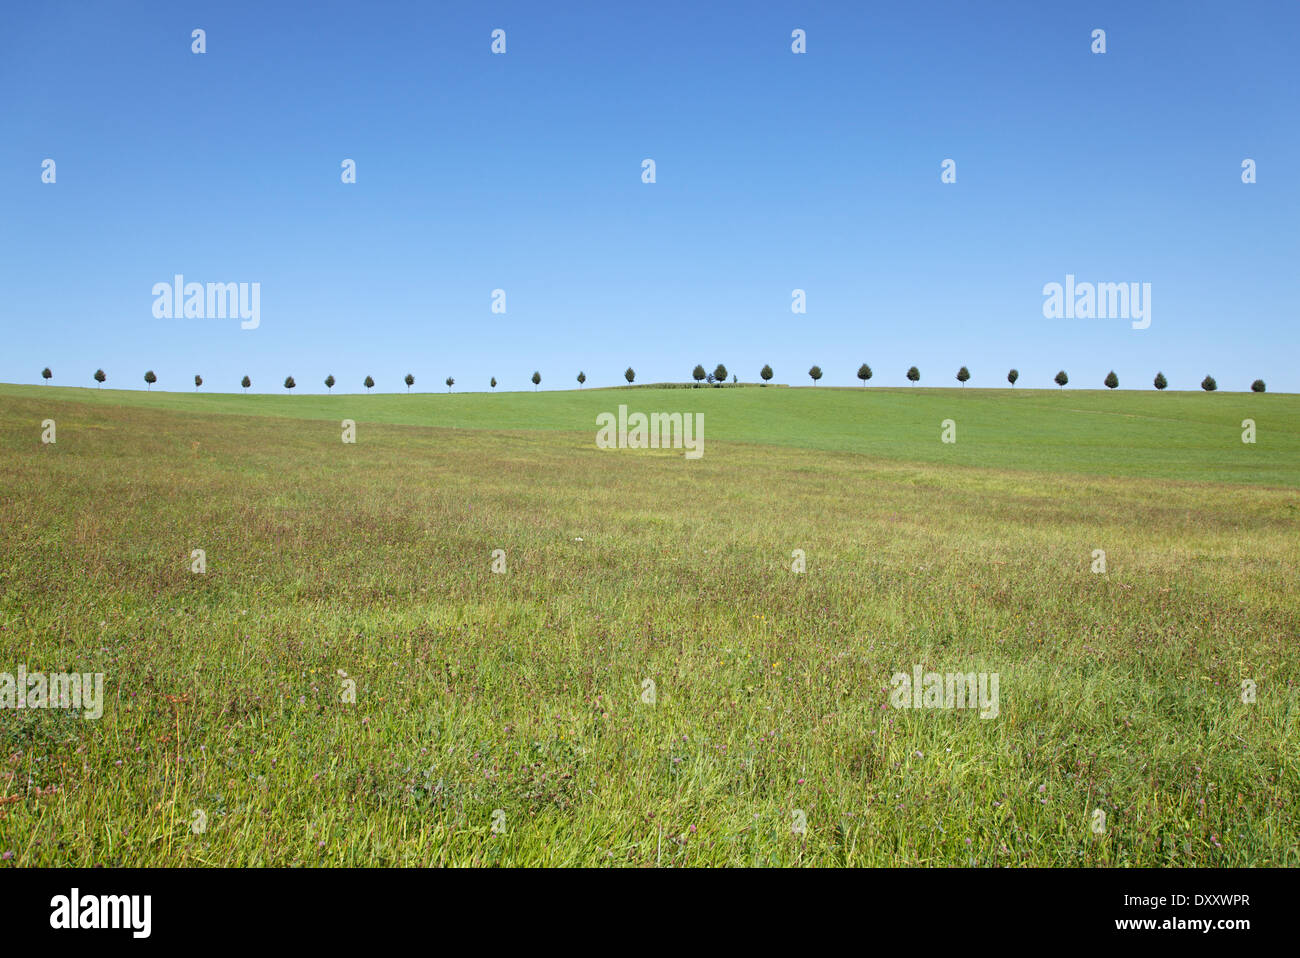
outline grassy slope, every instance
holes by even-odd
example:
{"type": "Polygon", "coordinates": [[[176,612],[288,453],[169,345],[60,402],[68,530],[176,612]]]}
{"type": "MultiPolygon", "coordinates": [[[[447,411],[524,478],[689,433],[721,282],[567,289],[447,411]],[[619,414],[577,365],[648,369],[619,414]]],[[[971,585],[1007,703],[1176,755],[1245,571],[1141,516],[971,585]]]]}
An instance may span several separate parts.
{"type": "MultiPolygon", "coordinates": [[[[106,672],[109,703],[97,723],[52,710],[0,715],[0,796],[0,848],[17,864],[320,864],[543,863],[1300,865],[1300,692],[1298,494],[1289,489],[968,469],[798,448],[715,442],[696,463],[675,454],[599,452],[587,427],[571,434],[366,425],[356,446],[341,445],[336,424],[304,429],[300,420],[167,411],[195,397],[108,393],[69,404],[30,388],[0,399],[0,666],[106,672]],[[888,708],[889,676],[918,664],[937,671],[999,671],[1000,716],[888,708]],[[339,668],[359,681],[356,705],[339,703],[339,668]],[[58,445],[40,446],[38,421],[58,419],[58,445]],[[207,575],[188,572],[190,549],[207,549],[207,575]],[[1258,681],[1258,703],[1240,702],[1241,678],[1258,681]],[[1107,550],[1109,573],[1089,572],[1092,549],[1107,550]],[[508,573],[488,571],[493,548],[507,551],[508,573]],[[657,705],[639,701],[644,678],[657,681],[657,705]],[[790,833],[793,809],[807,813],[807,836],[790,833]],[[807,551],[807,573],[790,573],[792,549],[807,551]],[[1095,808],[1108,814],[1104,836],[1089,829],[1095,808]],[[493,809],[506,812],[506,833],[491,835],[493,809]],[[198,808],[209,816],[205,834],[189,829],[198,808]]],[[[935,435],[941,406],[1053,408],[1077,430],[1099,419],[1128,429],[1119,413],[1065,412],[1128,399],[1192,410],[1173,430],[1208,435],[1191,415],[1217,416],[1231,403],[1288,409],[1293,397],[932,394],[722,390],[699,396],[713,427],[800,439],[799,416],[779,409],[755,424],[726,403],[910,410],[935,435]]],[[[267,412],[285,404],[335,419],[348,404],[382,414],[443,415],[482,425],[512,409],[545,410],[552,427],[626,397],[648,409],[645,392],[593,396],[253,398],[267,412]]],[[[802,430],[831,443],[854,429],[821,425],[810,412],[802,430]]],[[[932,445],[897,431],[888,446],[932,445]]],[[[1026,441],[1018,465],[1041,469],[1026,441]]],[[[878,431],[902,415],[863,421],[878,431]]],[[[243,398],[199,397],[217,408],[243,398]]]]}
{"type": "Polygon", "coordinates": [[[144,392],[0,385],[0,409],[8,399],[51,399],[84,403],[87,410],[105,406],[327,420],[499,430],[536,429],[595,434],[595,415],[628,403],[630,411],[704,412],[706,443],[727,440],[859,453],[880,459],[1107,476],[1139,476],[1297,487],[1300,483],[1300,395],[1137,391],[844,388],[840,389],[615,389],[528,393],[392,394],[330,396],[144,392]],[[951,417],[957,424],[957,444],[940,443],[940,422],[951,417]],[[1241,443],[1242,420],[1254,418],[1259,433],[1256,445],[1241,443]]]}

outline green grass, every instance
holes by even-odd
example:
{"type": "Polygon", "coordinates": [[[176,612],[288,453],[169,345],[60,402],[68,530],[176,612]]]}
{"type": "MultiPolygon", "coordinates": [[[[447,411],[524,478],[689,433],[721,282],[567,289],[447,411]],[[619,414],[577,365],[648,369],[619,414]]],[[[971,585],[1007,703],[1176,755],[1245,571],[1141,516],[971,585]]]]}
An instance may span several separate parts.
{"type": "Polygon", "coordinates": [[[248,415],[501,431],[550,430],[594,438],[596,415],[627,403],[631,412],[703,412],[707,442],[730,441],[863,454],[873,459],[1102,476],[1139,476],[1297,487],[1300,483],[1300,394],[1276,394],[1082,390],[872,388],[729,388],[673,389],[643,387],[545,392],[323,395],[182,393],[0,385],[0,399],[39,398],[134,409],[248,415]],[[946,445],[939,441],[942,421],[955,420],[958,442],[946,445]],[[1257,443],[1241,443],[1243,419],[1257,422],[1257,443]]]}
{"type": "Polygon", "coordinates": [[[0,386],[0,670],[104,671],[108,701],[98,722],[54,710],[0,713],[1,850],[10,865],[364,865],[384,864],[831,865],[1300,865],[1300,631],[1297,397],[1277,395],[811,389],[624,390],[501,395],[219,396],[0,386]],[[621,402],[641,411],[705,411],[706,455],[595,449],[594,415],[621,402]],[[998,672],[1000,714],[890,708],[890,676],[918,665],[939,672],[998,672]],[[341,703],[339,669],[357,681],[356,704],[341,703]],[[341,418],[359,421],[357,445],[340,443],[341,418]],[[939,443],[941,419],[958,421],[957,445],[939,443]],[[1257,419],[1258,445],[1239,442],[1244,417],[1257,419]],[[57,445],[39,443],[44,418],[57,420],[57,445]],[[207,550],[207,574],[188,572],[194,548],[207,550]],[[1106,550],[1108,573],[1091,573],[1092,550],[1106,550]],[[1258,682],[1257,702],[1241,702],[1242,678],[1258,682]],[[505,550],[508,572],[491,573],[491,550],[505,550]],[[790,572],[792,550],[806,551],[807,573],[790,572]],[[640,701],[645,678],[656,682],[656,705],[640,701]],[[1096,808],[1108,815],[1104,835],[1089,829],[1096,808]],[[807,815],[807,834],[791,832],[794,810],[807,815]],[[505,832],[492,834],[493,810],[505,812],[505,832]]]}

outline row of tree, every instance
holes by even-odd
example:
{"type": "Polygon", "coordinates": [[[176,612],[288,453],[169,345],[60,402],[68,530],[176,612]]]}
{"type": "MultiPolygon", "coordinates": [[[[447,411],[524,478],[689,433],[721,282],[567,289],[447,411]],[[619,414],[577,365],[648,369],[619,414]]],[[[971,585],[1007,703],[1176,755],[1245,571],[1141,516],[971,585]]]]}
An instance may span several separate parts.
{"type": "MultiPolygon", "coordinates": [[[[712,372],[707,372],[702,365],[696,365],[691,373],[696,384],[706,382],[711,385],[725,383],[729,374],[724,364],[719,363],[712,372]]],[[[874,375],[869,365],[864,363],[858,368],[857,377],[865,385],[874,375]]],[[[1112,389],[1119,388],[1119,379],[1112,369],[1103,380],[1104,385],[1112,389]]],[[[954,376],[963,386],[971,379],[971,372],[963,365],[954,376]]],[[[1152,382],[1157,390],[1167,389],[1168,381],[1162,372],[1158,372],[1152,382]]],[[[1206,391],[1217,391],[1217,382],[1208,374],[1201,382],[1201,388],[1206,391]]],[[[905,377],[914,385],[922,377],[917,366],[910,366],[905,377]]],[[[764,364],[759,374],[765,386],[774,376],[771,366],[764,364]]],[[[814,364],[807,372],[815,385],[823,376],[822,368],[814,364]]],[[[1070,381],[1067,372],[1060,370],[1053,379],[1058,386],[1063,387],[1070,381]]],[[[1257,379],[1250,385],[1253,392],[1266,392],[1266,385],[1262,379],[1257,379]]],[[[155,373],[149,369],[144,375],[144,380],[149,388],[158,381],[155,373]]],[[[102,369],[97,369],[92,377],[101,386],[108,378],[102,369]]],[[[1014,367],[1007,374],[1007,381],[1014,387],[1020,374],[1014,367]]],[[[629,385],[635,381],[635,371],[630,366],[623,374],[629,385]]],[[[373,377],[367,375],[362,383],[369,392],[375,385],[373,377]]],[[[541,374],[535,370],[530,379],[536,389],[541,383],[541,374]]],[[[409,391],[415,382],[414,376],[408,372],[403,380],[409,391]]],[[[332,374],[325,377],[324,384],[330,389],[337,383],[332,374]]],[[[296,388],[294,377],[290,376],[283,381],[286,389],[296,388]]],[[[245,391],[252,386],[251,378],[245,375],[240,382],[245,391]]],[[[52,370],[47,366],[40,375],[47,381],[53,378],[52,370]]],[[[456,381],[449,375],[444,382],[450,392],[456,381]]],[[[194,383],[196,390],[204,384],[202,377],[195,374],[194,383]]],[[[580,371],[576,379],[581,387],[586,381],[585,373],[580,371]]],[[[493,376],[489,385],[494,389],[498,382],[493,376]]],[[[732,382],[738,382],[738,377],[732,374],[732,382]]]]}

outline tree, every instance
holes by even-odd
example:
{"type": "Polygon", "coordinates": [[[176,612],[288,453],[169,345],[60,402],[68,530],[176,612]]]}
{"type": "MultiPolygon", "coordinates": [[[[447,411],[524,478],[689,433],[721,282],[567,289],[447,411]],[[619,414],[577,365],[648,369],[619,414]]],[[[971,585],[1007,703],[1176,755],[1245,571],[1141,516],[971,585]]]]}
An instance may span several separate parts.
{"type": "Polygon", "coordinates": [[[1064,387],[1069,381],[1068,376],[1064,370],[1060,370],[1053,379],[1059,387],[1064,387]]]}
{"type": "Polygon", "coordinates": [[[369,374],[364,378],[363,384],[368,391],[374,387],[375,383],[373,379],[369,374]]]}
{"type": "Polygon", "coordinates": [[[738,381],[738,375],[733,373],[732,376],[732,383],[737,385],[738,381]]]}
{"type": "Polygon", "coordinates": [[[106,375],[102,369],[97,369],[93,376],[94,380],[99,384],[99,388],[102,388],[102,384],[106,381],[106,375]]]}
{"type": "Polygon", "coordinates": [[[581,388],[586,380],[585,373],[581,370],[577,376],[577,380],[581,388]]]}
{"type": "Polygon", "coordinates": [[[203,385],[203,381],[201,375],[196,374],[194,378],[194,382],[196,390],[203,385]]]}
{"type": "Polygon", "coordinates": [[[715,374],[711,372],[707,374],[707,384],[712,385],[716,383],[716,379],[715,374]]]}
{"type": "Polygon", "coordinates": [[[404,378],[404,381],[407,386],[409,392],[415,381],[414,377],[409,371],[404,378]]]}
{"type": "Polygon", "coordinates": [[[1266,383],[1261,379],[1256,379],[1251,386],[1251,391],[1258,393],[1262,393],[1266,391],[1266,383]]]}
{"type": "Polygon", "coordinates": [[[915,366],[911,366],[906,373],[906,378],[912,383],[914,384],[919,381],[920,377],[919,369],[915,366]]]}
{"type": "Polygon", "coordinates": [[[774,374],[770,365],[765,364],[760,371],[760,376],[764,381],[764,386],[772,379],[774,374]]]}
{"type": "Polygon", "coordinates": [[[1153,382],[1154,387],[1158,390],[1164,390],[1168,384],[1166,378],[1162,372],[1158,372],[1153,382]]]}
{"type": "Polygon", "coordinates": [[[52,370],[48,366],[41,371],[42,378],[48,382],[53,376],[52,370]]]}
{"type": "Polygon", "coordinates": [[[692,376],[698,386],[698,383],[706,379],[706,371],[702,365],[697,364],[692,371],[692,376]]]}
{"type": "Polygon", "coordinates": [[[490,386],[493,390],[497,384],[497,380],[493,376],[490,381],[490,386]]]}
{"type": "Polygon", "coordinates": [[[534,371],[531,377],[531,380],[535,387],[535,391],[540,384],[541,380],[540,372],[534,371]]]}
{"type": "Polygon", "coordinates": [[[327,387],[327,390],[332,390],[333,385],[335,385],[336,381],[332,374],[328,375],[324,381],[324,383],[327,387]]]}
{"type": "Polygon", "coordinates": [[[719,363],[712,374],[716,383],[725,383],[728,375],[728,372],[724,364],[719,363]]]}
{"type": "Polygon", "coordinates": [[[629,384],[633,383],[635,378],[635,373],[632,367],[628,367],[625,371],[624,375],[626,380],[629,384]]]}
{"type": "Polygon", "coordinates": [[[1115,372],[1112,370],[1107,375],[1104,380],[1104,385],[1111,389],[1117,388],[1119,384],[1118,378],[1115,372]]]}
{"type": "Polygon", "coordinates": [[[1213,377],[1208,374],[1203,380],[1201,384],[1201,388],[1206,391],[1209,392],[1217,390],[1217,384],[1213,377]]]}
{"type": "Polygon", "coordinates": [[[859,368],[857,372],[857,378],[859,378],[865,387],[867,382],[873,375],[872,371],[869,365],[864,362],[859,368]]]}
{"type": "Polygon", "coordinates": [[[144,375],[144,380],[147,384],[147,388],[151,388],[152,384],[156,383],[157,379],[156,375],[152,370],[148,370],[144,375]]]}
{"type": "Polygon", "coordinates": [[[445,381],[449,391],[450,392],[455,383],[455,381],[453,377],[448,376],[445,381]]]}
{"type": "Polygon", "coordinates": [[[821,369],[818,365],[814,365],[809,369],[808,373],[815,386],[817,381],[821,379],[823,374],[821,369]]]}
{"type": "Polygon", "coordinates": [[[249,376],[245,375],[241,381],[241,385],[245,391],[252,385],[251,380],[249,376]]]}
{"type": "Polygon", "coordinates": [[[1013,368],[1008,372],[1007,377],[1008,382],[1012,385],[1013,388],[1019,377],[1018,370],[1013,368]]]}
{"type": "Polygon", "coordinates": [[[284,382],[284,388],[291,390],[296,388],[296,383],[293,376],[287,376],[284,382]]]}
{"type": "Polygon", "coordinates": [[[972,377],[967,367],[962,366],[956,374],[956,378],[962,385],[964,388],[965,383],[972,377]]]}

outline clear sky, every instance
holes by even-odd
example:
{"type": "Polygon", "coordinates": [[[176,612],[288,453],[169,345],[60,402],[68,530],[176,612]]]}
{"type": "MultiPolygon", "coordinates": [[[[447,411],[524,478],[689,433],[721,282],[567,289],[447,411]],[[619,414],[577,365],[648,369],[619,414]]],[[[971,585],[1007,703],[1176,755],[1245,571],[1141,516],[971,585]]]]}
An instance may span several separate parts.
{"type": "Polygon", "coordinates": [[[1177,388],[1195,388],[1207,372],[1234,391],[1262,376],[1272,391],[1300,391],[1297,302],[1300,177],[1300,3],[1287,2],[649,2],[531,3],[7,3],[0,33],[0,380],[33,383],[48,364],[57,384],[90,386],[97,366],[117,388],[144,388],[143,371],[154,369],[161,388],[236,390],[242,374],[273,391],[292,373],[302,391],[322,391],[326,373],[354,392],[368,373],[388,392],[410,371],[419,390],[468,389],[525,389],[535,368],[548,388],[618,384],[630,364],[641,382],[686,379],[694,364],[724,364],[750,382],[770,362],[779,381],[808,386],[807,368],[820,363],[826,385],[853,385],[859,363],[871,363],[875,385],[904,385],[907,366],[920,366],[923,385],[954,386],[957,367],[970,366],[973,386],[1001,386],[1013,365],[1023,386],[1047,386],[1062,367],[1074,386],[1097,388],[1112,368],[1125,388],[1148,388],[1157,369],[1177,388]],[[246,331],[233,319],[155,319],[152,287],[180,273],[190,282],[260,282],[260,326],[246,331]],[[1124,319],[1044,319],[1043,286],[1077,281],[1151,283],[1151,327],[1137,331],[1124,319]],[[1243,159],[1256,160],[1258,183],[1242,184],[1243,159]],[[342,160],[356,160],[357,183],[341,183],[342,160]],[[807,313],[791,313],[793,289],[806,290],[807,313]],[[207,53],[191,53],[193,29],[205,29],[207,53]],[[806,30],[806,54],[791,52],[793,29],[806,30]],[[506,291],[506,314],[491,313],[493,289],[506,291]],[[506,30],[506,53],[491,53],[493,29],[506,30]],[[1106,30],[1106,53],[1091,53],[1093,29],[1106,30]],[[957,183],[941,183],[943,160],[955,160],[957,183]],[[643,159],[655,160],[657,183],[642,183],[643,159]],[[55,160],[56,183],[41,182],[44,159],[55,160]]]}

